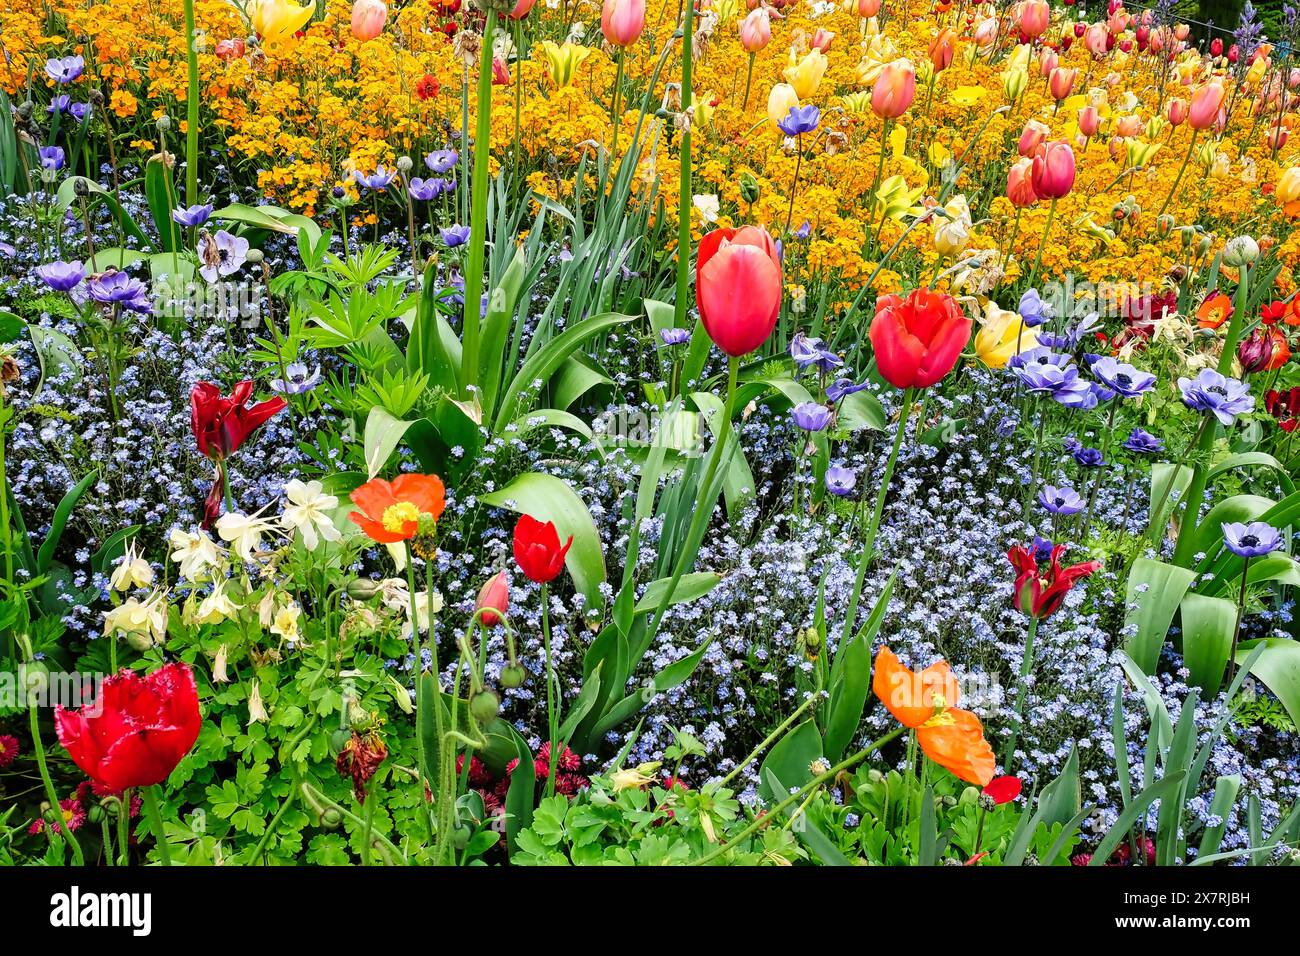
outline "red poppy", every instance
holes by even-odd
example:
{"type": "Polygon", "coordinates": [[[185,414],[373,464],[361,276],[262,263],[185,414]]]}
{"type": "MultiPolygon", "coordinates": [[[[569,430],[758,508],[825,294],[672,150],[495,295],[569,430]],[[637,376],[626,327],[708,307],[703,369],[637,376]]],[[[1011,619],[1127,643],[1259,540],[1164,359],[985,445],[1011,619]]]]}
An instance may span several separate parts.
{"type": "Polygon", "coordinates": [[[897,295],[887,295],[879,298],[869,332],[879,372],[885,379],[898,388],[925,388],[938,382],[951,371],[970,338],[972,323],[951,296],[922,287],[913,291],[905,299],[897,295]]]}
{"type": "Polygon", "coordinates": [[[414,88],[417,98],[423,101],[434,98],[440,93],[440,85],[436,77],[430,74],[424,74],[416,83],[414,88]]]}
{"type": "Polygon", "coordinates": [[[209,382],[198,382],[191,391],[191,426],[200,452],[210,459],[220,460],[234,453],[252,433],[268,420],[287,406],[285,400],[278,396],[247,407],[253,393],[253,381],[245,380],[236,385],[229,397],[223,397],[218,386],[209,382]]]}
{"type": "Polygon", "coordinates": [[[188,665],[175,661],[146,676],[125,669],[104,681],[96,707],[72,710],[56,707],[55,721],[58,738],[76,764],[97,785],[112,792],[162,783],[196,742],[201,722],[195,679],[188,665]]]}
{"type": "Polygon", "coordinates": [[[1002,776],[992,779],[983,789],[983,794],[991,798],[998,805],[1006,803],[1016,799],[1021,794],[1022,782],[1017,776],[1002,776]]]}
{"type": "Polygon", "coordinates": [[[1098,561],[1084,562],[1064,568],[1060,566],[1060,557],[1065,551],[1065,545],[1057,545],[1052,549],[1047,577],[1040,576],[1036,558],[1033,552],[1017,544],[1009,550],[1008,557],[1017,572],[1013,598],[1015,608],[1030,616],[1041,619],[1050,616],[1061,606],[1065,596],[1077,581],[1089,576],[1103,565],[1098,561]]]}
{"type": "Polygon", "coordinates": [[[414,537],[418,531],[421,516],[429,515],[437,522],[445,508],[445,490],[442,481],[434,475],[403,474],[391,482],[378,478],[370,480],[353,491],[350,496],[353,503],[360,510],[351,512],[349,517],[366,535],[376,542],[390,544],[414,537]]]}
{"type": "Polygon", "coordinates": [[[782,272],[774,241],[763,227],[746,226],[739,229],[722,228],[711,231],[700,240],[697,256],[697,303],[701,320],[712,341],[724,352],[737,358],[755,350],[767,340],[779,316],[782,293],[782,272]]]}
{"type": "Polygon", "coordinates": [[[526,577],[537,583],[546,583],[554,579],[563,569],[566,556],[573,540],[572,534],[562,546],[555,525],[550,522],[541,522],[524,513],[519,519],[514,530],[513,550],[516,561],[526,577]]]}
{"type": "Polygon", "coordinates": [[[1288,302],[1278,300],[1261,306],[1261,321],[1267,325],[1273,325],[1286,318],[1290,305],[1288,302]]]}

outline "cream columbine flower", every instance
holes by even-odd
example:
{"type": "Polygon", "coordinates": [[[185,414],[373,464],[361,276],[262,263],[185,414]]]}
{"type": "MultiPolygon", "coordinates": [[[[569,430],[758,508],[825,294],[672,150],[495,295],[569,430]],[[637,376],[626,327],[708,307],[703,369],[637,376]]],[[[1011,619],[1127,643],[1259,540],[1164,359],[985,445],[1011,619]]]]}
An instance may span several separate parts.
{"type": "Polygon", "coordinates": [[[194,616],[194,624],[205,624],[218,623],[227,618],[234,617],[241,608],[225,592],[226,582],[222,580],[216,583],[211,593],[204,597],[200,602],[194,616]]]}
{"type": "Polygon", "coordinates": [[[157,591],[142,603],[133,596],[120,605],[104,613],[104,635],[122,634],[141,638],[141,642],[129,641],[133,647],[142,650],[152,643],[161,643],[166,635],[168,616],[168,605],[165,594],[157,591]]]}
{"type": "MultiPolygon", "coordinates": [[[[439,614],[445,605],[440,592],[433,592],[431,598],[429,592],[422,590],[416,594],[415,602],[420,631],[429,631],[431,614],[439,614]]],[[[410,620],[410,604],[408,599],[405,609],[406,615],[402,633],[404,638],[410,639],[412,635],[410,620]]]]}
{"type": "Polygon", "coordinates": [[[285,485],[285,495],[288,502],[282,514],[283,526],[291,533],[295,529],[301,534],[304,547],[313,552],[318,546],[320,539],[331,542],[339,541],[342,536],[340,531],[335,527],[329,513],[338,506],[338,497],[322,492],[322,482],[315,480],[305,483],[294,478],[285,485]]]}
{"type": "Polygon", "coordinates": [[[228,654],[228,649],[226,644],[222,644],[219,648],[212,666],[212,679],[214,683],[229,683],[229,677],[227,672],[228,654]]]}
{"type": "Polygon", "coordinates": [[[268,721],[268,715],[262,699],[260,688],[260,683],[255,677],[251,683],[248,699],[249,724],[268,721]]]}
{"type": "Polygon", "coordinates": [[[175,528],[170,535],[169,542],[172,549],[169,559],[180,564],[179,572],[182,578],[191,581],[202,580],[209,569],[221,567],[224,563],[224,551],[203,532],[191,533],[175,528]]]}
{"type": "Polygon", "coordinates": [[[295,603],[291,601],[279,609],[270,627],[271,632],[287,641],[294,642],[300,639],[298,627],[298,622],[301,615],[301,608],[295,603]]]}
{"type": "Polygon", "coordinates": [[[126,552],[115,567],[110,578],[110,587],[117,592],[125,593],[133,587],[145,588],[151,585],[154,579],[154,572],[150,563],[136,553],[134,540],[128,546],[126,552]]]}
{"type": "Polygon", "coordinates": [[[253,555],[262,548],[262,535],[275,529],[275,524],[271,519],[261,517],[261,510],[252,515],[245,515],[235,512],[228,512],[218,519],[215,526],[220,538],[231,544],[233,549],[245,563],[250,563],[254,560],[253,555]]]}
{"type": "Polygon", "coordinates": [[[695,194],[693,198],[693,205],[699,211],[702,223],[711,224],[716,222],[720,211],[720,202],[718,196],[714,194],[695,194]]]}
{"type": "Polygon", "coordinates": [[[634,768],[627,768],[616,771],[610,774],[610,780],[616,792],[629,789],[638,789],[654,781],[652,774],[661,766],[660,762],[648,762],[641,764],[634,768]]]}

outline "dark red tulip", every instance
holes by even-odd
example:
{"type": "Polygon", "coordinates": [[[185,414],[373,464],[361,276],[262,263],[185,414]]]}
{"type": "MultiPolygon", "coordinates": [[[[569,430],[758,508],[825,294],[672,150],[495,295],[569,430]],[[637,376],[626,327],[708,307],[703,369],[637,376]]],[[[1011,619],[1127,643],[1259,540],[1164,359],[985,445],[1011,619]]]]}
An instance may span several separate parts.
{"type": "Polygon", "coordinates": [[[124,669],[103,682],[97,706],[72,710],[56,707],[55,721],[58,738],[78,767],[103,789],[114,792],[162,783],[193,746],[199,734],[201,719],[194,676],[188,665],[176,661],[146,676],[124,669]]]}
{"type": "Polygon", "coordinates": [[[869,334],[879,372],[889,382],[899,388],[924,388],[937,383],[951,370],[969,341],[972,324],[951,296],[921,287],[904,298],[897,295],[882,296],[877,302],[876,313],[870,327],[869,334]]]}
{"type": "Polygon", "coordinates": [[[561,544],[557,530],[553,523],[539,521],[526,514],[520,517],[514,531],[513,550],[516,561],[526,577],[537,583],[546,583],[554,579],[563,570],[565,558],[573,540],[572,534],[565,543],[561,544]]]}
{"type": "Polygon", "coordinates": [[[230,397],[223,397],[218,386],[209,382],[200,382],[193,387],[191,394],[191,419],[192,429],[200,452],[211,459],[220,460],[234,453],[250,435],[269,419],[286,407],[286,401],[279,396],[247,406],[253,394],[252,380],[244,380],[235,386],[230,397]]]}
{"type": "Polygon", "coordinates": [[[1057,545],[1051,550],[1050,563],[1045,576],[1040,574],[1036,558],[1033,552],[1017,544],[1008,551],[1008,558],[1017,572],[1013,598],[1015,607],[1028,616],[1041,619],[1049,616],[1059,609],[1066,595],[1076,582],[1089,576],[1102,566],[1100,561],[1089,561],[1063,568],[1060,565],[1060,557],[1065,551],[1065,545],[1057,545]]]}

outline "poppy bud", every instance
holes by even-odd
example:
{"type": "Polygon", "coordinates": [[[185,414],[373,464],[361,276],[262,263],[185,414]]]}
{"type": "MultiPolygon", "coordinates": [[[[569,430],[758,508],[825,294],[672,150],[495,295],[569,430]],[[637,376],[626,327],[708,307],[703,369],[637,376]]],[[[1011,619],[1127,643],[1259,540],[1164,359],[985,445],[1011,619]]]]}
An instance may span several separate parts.
{"type": "Polygon", "coordinates": [[[1175,221],[1171,215],[1165,214],[1157,217],[1156,224],[1158,237],[1162,239],[1168,238],[1172,231],[1175,221]]]}
{"type": "Polygon", "coordinates": [[[485,689],[473,695],[470,700],[469,707],[471,714],[479,724],[487,724],[497,717],[500,709],[500,702],[496,692],[485,689]]]}
{"type": "Polygon", "coordinates": [[[512,689],[520,687],[522,685],[526,675],[522,666],[516,663],[507,665],[501,669],[499,680],[500,686],[507,689],[512,689]]]}

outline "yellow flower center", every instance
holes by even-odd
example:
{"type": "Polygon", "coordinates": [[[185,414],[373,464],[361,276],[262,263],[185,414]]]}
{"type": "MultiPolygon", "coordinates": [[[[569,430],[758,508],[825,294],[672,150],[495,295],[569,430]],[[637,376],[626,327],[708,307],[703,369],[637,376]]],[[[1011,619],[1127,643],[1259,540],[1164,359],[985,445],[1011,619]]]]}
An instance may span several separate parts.
{"type": "Polygon", "coordinates": [[[402,533],[407,523],[419,520],[419,511],[416,505],[410,502],[400,502],[386,508],[382,516],[382,524],[386,530],[395,533],[402,533]]]}

